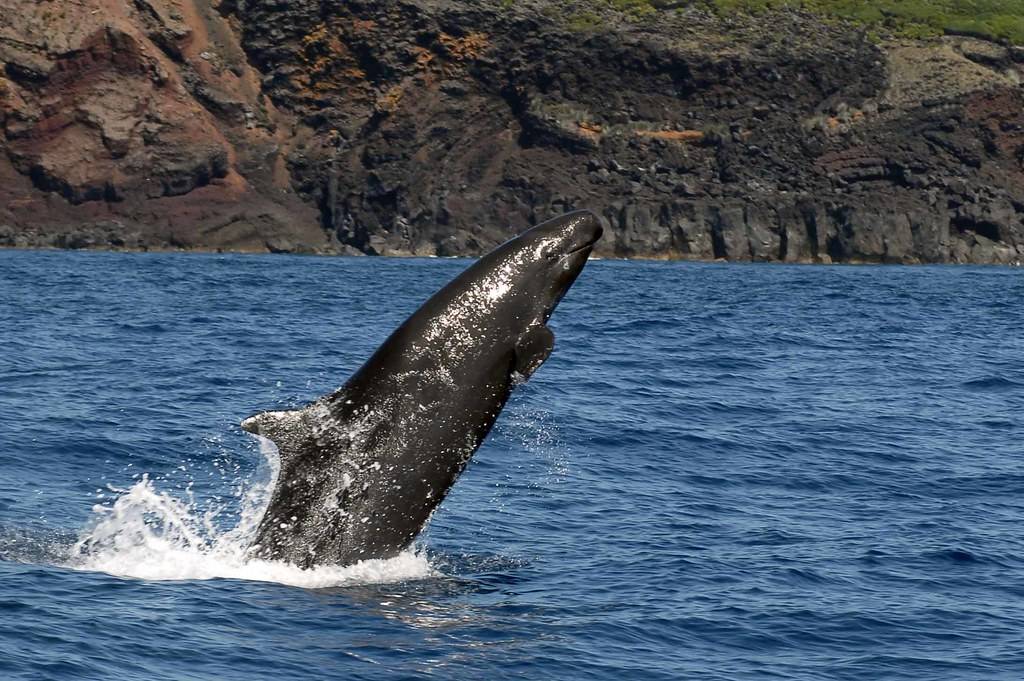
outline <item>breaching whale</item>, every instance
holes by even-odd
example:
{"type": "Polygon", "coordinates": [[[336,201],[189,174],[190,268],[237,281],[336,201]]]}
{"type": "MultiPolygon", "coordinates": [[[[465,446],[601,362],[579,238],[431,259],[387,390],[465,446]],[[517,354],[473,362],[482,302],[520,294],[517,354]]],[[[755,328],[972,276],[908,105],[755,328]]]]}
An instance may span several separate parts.
{"type": "Polygon", "coordinates": [[[537,225],[482,257],[429,299],[399,327],[341,388],[296,411],[267,411],[242,421],[243,429],[274,441],[281,464],[274,489],[250,552],[256,557],[289,562],[305,568],[320,565],[345,565],[366,559],[395,557],[413,541],[491,429],[516,382],[530,376],[549,356],[555,339],[545,323],[581,271],[603,230],[594,214],[580,210],[537,225]]]}

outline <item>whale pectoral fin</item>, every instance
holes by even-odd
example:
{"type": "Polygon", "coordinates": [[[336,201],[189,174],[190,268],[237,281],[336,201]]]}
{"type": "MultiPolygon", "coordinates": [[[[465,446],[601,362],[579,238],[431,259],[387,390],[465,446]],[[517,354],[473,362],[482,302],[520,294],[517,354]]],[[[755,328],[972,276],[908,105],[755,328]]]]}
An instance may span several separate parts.
{"type": "Polygon", "coordinates": [[[532,327],[520,338],[515,347],[515,370],[525,378],[529,378],[546,360],[554,348],[554,335],[549,328],[543,325],[532,327]]]}

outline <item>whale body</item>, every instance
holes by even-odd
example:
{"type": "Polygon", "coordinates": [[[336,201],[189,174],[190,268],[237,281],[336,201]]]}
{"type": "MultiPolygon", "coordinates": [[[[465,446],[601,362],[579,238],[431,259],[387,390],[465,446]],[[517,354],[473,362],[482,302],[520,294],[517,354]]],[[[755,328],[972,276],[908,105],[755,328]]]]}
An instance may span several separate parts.
{"type": "Polygon", "coordinates": [[[295,411],[266,411],[241,422],[244,430],[273,440],[281,462],[274,490],[250,551],[255,557],[289,562],[305,568],[321,565],[347,565],[361,560],[396,556],[412,542],[490,431],[515,384],[529,377],[549,356],[555,339],[545,323],[583,268],[603,229],[594,214],[580,210],[535,226],[482,257],[434,295],[409,317],[341,388],[295,411]]]}

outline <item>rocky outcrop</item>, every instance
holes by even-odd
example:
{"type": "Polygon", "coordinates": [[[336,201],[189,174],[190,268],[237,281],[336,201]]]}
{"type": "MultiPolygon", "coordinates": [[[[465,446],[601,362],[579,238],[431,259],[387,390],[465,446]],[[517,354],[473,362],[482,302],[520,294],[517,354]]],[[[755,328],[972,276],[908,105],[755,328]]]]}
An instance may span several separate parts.
{"type": "Polygon", "coordinates": [[[291,242],[298,249],[314,250],[327,241],[314,211],[292,195],[288,173],[272,171],[282,144],[273,131],[272,115],[262,103],[258,78],[239,49],[213,59],[210,45],[237,42],[227,20],[189,2],[133,2],[24,3],[0,0],[0,142],[0,245],[50,245],[60,247],[195,248],[265,251],[271,243],[291,242]]]}
{"type": "Polygon", "coordinates": [[[59,11],[0,0],[6,19],[0,33],[0,117],[4,146],[0,164],[0,245],[53,245],[63,247],[184,248],[468,256],[486,250],[527,225],[569,209],[587,207],[601,213],[610,229],[601,246],[603,256],[818,262],[1020,262],[1024,252],[1024,51],[965,37],[874,44],[858,31],[793,12],[727,20],[691,9],[664,11],[640,20],[592,3],[408,0],[380,2],[233,0],[136,0],[129,5],[87,0],[59,11]]]}

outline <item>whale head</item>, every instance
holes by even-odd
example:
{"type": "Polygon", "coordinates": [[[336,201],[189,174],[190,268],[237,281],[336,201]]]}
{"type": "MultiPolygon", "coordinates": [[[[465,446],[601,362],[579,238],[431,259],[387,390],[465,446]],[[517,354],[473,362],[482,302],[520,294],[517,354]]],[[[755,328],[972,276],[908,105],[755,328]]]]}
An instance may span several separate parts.
{"type": "Polygon", "coordinates": [[[464,274],[476,278],[484,293],[491,318],[506,319],[523,326],[529,326],[546,323],[557,305],[578,277],[603,231],[598,217],[590,211],[575,211],[540,224],[506,242],[482,258],[464,274]]]}
{"type": "Polygon", "coordinates": [[[546,324],[558,304],[580,274],[603,230],[598,217],[590,211],[575,211],[540,224],[505,242],[478,260],[432,297],[394,333],[354,378],[361,384],[365,378],[384,376],[380,361],[384,356],[390,373],[429,371],[431,367],[445,367],[446,372],[461,376],[463,383],[490,384],[501,393],[505,380],[512,374],[528,377],[550,354],[555,339],[546,324]]]}

